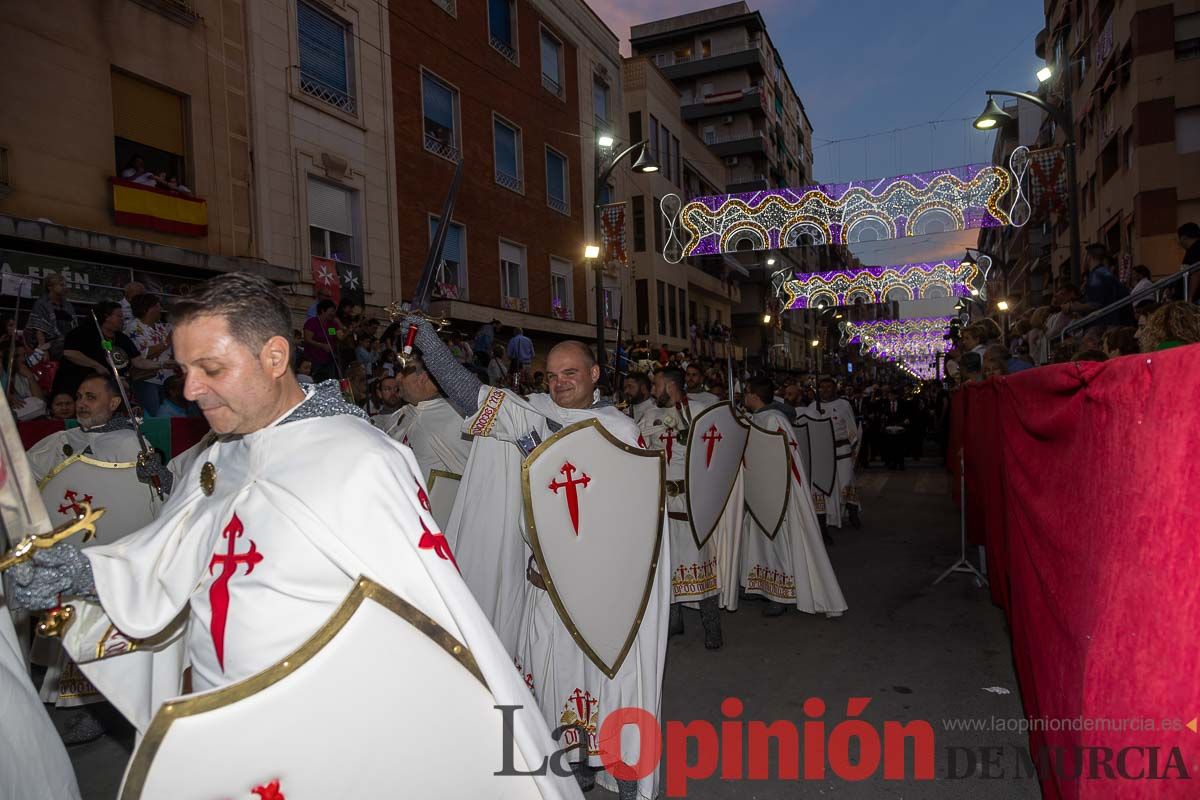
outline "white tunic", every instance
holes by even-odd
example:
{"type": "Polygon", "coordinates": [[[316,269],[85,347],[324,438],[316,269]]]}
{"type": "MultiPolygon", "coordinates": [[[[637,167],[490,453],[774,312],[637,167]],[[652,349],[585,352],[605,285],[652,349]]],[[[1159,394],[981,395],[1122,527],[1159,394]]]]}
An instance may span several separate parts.
{"type": "MultiPolygon", "coordinates": [[[[794,458],[788,504],[783,521],[774,540],[769,539],[748,511],[744,514],[741,556],[741,582],[747,593],[763,595],[776,602],[795,605],[802,611],[836,616],[848,609],[829,560],[812,500],[811,489],[801,463],[794,458]]],[[[753,423],[769,431],[782,430],[792,442],[795,435],[790,420],[778,410],[767,408],[753,414],[753,423]]]]}
{"type": "MultiPolygon", "coordinates": [[[[342,414],[291,421],[213,444],[203,456],[216,470],[215,492],[207,497],[200,486],[200,459],[195,459],[156,522],[112,545],[87,549],[101,605],[82,603],[63,643],[94,682],[142,733],[161,702],[179,692],[182,669],[190,662],[196,690],[222,686],[254,673],[300,646],[332,615],[360,575],[376,581],[425,613],[470,648],[498,704],[525,706],[516,715],[516,744],[527,763],[539,764],[552,747],[549,733],[497,638],[469,592],[422,505],[423,486],[412,453],[359,418],[342,414]],[[120,636],[144,640],[135,651],[112,645],[110,622],[120,636]]],[[[545,797],[575,796],[577,788],[552,775],[537,779],[545,797]]],[[[321,735],[328,720],[313,720],[313,736],[321,735]]]]}
{"type": "Polygon", "coordinates": [[[650,398],[639,403],[633,404],[630,408],[630,415],[636,425],[641,429],[645,415],[655,412],[657,408],[657,404],[654,399],[650,398]]]}
{"type": "MultiPolygon", "coordinates": [[[[582,653],[553,607],[549,594],[526,581],[525,572],[532,551],[522,536],[525,526],[520,470],[523,455],[514,442],[534,430],[543,442],[552,435],[551,422],[563,427],[583,420],[595,419],[625,444],[636,444],[640,434],[633,421],[614,408],[568,409],[557,406],[548,394],[534,394],[527,401],[505,389],[485,387],[480,388],[479,411],[464,422],[464,431],[477,437],[449,527],[457,532],[457,549],[464,576],[484,607],[490,607],[501,637],[515,640],[513,655],[518,669],[532,690],[551,729],[574,719],[582,702],[592,764],[599,764],[596,736],[607,714],[621,707],[638,707],[658,715],[666,646],[669,576],[663,568],[656,572],[647,608],[633,645],[614,679],[610,680],[582,653]],[[512,629],[515,614],[520,614],[515,638],[512,629]]],[[[635,763],[640,751],[636,727],[626,725],[621,734],[621,752],[628,763],[635,763]]],[[[639,795],[648,799],[657,795],[657,772],[639,782],[639,795]]],[[[599,784],[615,792],[616,784],[607,772],[597,773],[599,784]]],[[[659,564],[668,564],[668,536],[663,536],[659,564]]],[[[573,729],[563,735],[563,746],[577,743],[577,733],[573,729]]]]}
{"type": "Polygon", "coordinates": [[[411,448],[421,469],[423,479],[429,483],[431,470],[440,470],[459,475],[463,473],[470,453],[471,441],[462,434],[463,418],[445,398],[439,397],[403,407],[396,422],[388,432],[392,438],[411,448]]]}
{"type": "Polygon", "coordinates": [[[40,482],[57,466],[72,455],[83,453],[89,448],[97,460],[114,462],[129,462],[136,461],[140,452],[137,437],[133,430],[118,430],[101,433],[91,433],[84,428],[76,427],[54,433],[42,439],[29,449],[27,455],[36,481],[40,482]]]}
{"type": "Polygon", "coordinates": [[[676,490],[674,495],[669,487],[667,494],[668,521],[670,536],[672,602],[694,602],[719,593],[716,536],[710,536],[703,548],[698,548],[688,518],[687,496],[677,489],[686,479],[687,450],[691,429],[690,420],[710,405],[690,398],[684,409],[660,408],[643,417],[643,424],[639,426],[647,448],[663,451],[666,456],[666,481],[675,482],[676,490]]]}

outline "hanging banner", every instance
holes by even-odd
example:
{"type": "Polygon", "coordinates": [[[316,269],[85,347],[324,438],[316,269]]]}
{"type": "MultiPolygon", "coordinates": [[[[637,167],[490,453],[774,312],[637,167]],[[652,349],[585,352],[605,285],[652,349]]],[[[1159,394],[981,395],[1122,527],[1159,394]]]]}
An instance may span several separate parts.
{"type": "Polygon", "coordinates": [[[1065,213],[1066,208],[1067,180],[1063,151],[1058,147],[1030,151],[1030,180],[1029,193],[1034,215],[1042,219],[1049,213],[1065,213]]]}
{"type": "Polygon", "coordinates": [[[602,231],[601,235],[602,257],[605,267],[610,269],[628,267],[628,260],[626,238],[626,206],[625,202],[620,202],[601,206],[600,218],[602,231]]]}
{"type": "Polygon", "coordinates": [[[311,260],[312,278],[314,286],[314,295],[318,301],[324,299],[332,300],[336,305],[341,299],[341,281],[337,261],[316,256],[312,256],[311,260]]]}

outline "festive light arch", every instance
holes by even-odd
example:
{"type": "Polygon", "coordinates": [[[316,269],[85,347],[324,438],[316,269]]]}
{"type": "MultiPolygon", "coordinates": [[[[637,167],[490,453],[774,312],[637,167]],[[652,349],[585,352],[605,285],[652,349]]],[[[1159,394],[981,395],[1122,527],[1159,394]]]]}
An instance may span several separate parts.
{"type": "Polygon", "coordinates": [[[801,274],[783,282],[780,293],[785,296],[784,307],[790,309],[816,308],[818,295],[826,299],[826,305],[852,305],[856,297],[863,297],[866,303],[885,303],[888,290],[896,286],[904,286],[913,300],[928,297],[930,287],[936,287],[945,291],[945,296],[967,297],[983,283],[976,263],[948,260],[944,261],[861,268],[801,274]]]}

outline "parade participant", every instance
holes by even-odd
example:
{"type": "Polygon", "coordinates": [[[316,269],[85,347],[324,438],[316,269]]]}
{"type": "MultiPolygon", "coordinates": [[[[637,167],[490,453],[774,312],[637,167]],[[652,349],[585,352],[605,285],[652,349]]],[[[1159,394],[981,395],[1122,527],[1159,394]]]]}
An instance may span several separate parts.
{"type": "Polygon", "coordinates": [[[846,515],[855,528],[861,527],[860,503],[855,484],[855,467],[860,439],[860,434],[851,403],[837,394],[836,381],[831,377],[825,376],[820,379],[818,389],[818,399],[804,410],[811,416],[819,418],[827,416],[833,421],[837,454],[837,479],[834,493],[829,499],[828,517],[831,525],[840,527],[841,521],[846,515]]]}
{"type": "Polygon", "coordinates": [[[400,393],[405,403],[395,424],[388,433],[393,438],[411,448],[421,469],[423,479],[428,485],[431,471],[438,470],[460,475],[464,472],[472,442],[462,434],[463,417],[450,404],[422,362],[419,350],[414,349],[398,380],[400,393]]]}
{"type": "MultiPolygon", "coordinates": [[[[174,353],[186,376],[186,395],[199,405],[219,439],[195,460],[156,521],[115,544],[81,550],[65,540],[15,568],[14,608],[42,609],[57,606],[62,594],[77,611],[63,642],[91,679],[142,733],[163,701],[180,693],[184,664],[191,664],[191,691],[218,689],[256,674],[296,652],[332,616],[362,575],[405,600],[467,647],[497,705],[515,705],[515,743],[526,764],[541,764],[552,745],[545,723],[528,705],[528,693],[463,581],[441,534],[431,531],[421,479],[412,453],[370,426],[361,410],[344,402],[335,381],[302,389],[291,370],[290,312],[279,290],[264,277],[232,272],[213,279],[175,306],[174,353]],[[136,648],[100,646],[117,636],[138,641],[136,648]]],[[[536,779],[544,797],[578,797],[577,786],[550,773],[536,779]]],[[[352,734],[354,721],[313,720],[313,739],[352,734]]],[[[396,719],[396,725],[427,725],[429,720],[396,719]]]]}
{"type": "Polygon", "coordinates": [[[688,365],[685,372],[687,393],[690,400],[701,403],[706,407],[718,401],[717,397],[706,390],[703,371],[698,364],[693,363],[688,365]]]}
{"type": "Polygon", "coordinates": [[[126,414],[117,414],[122,402],[118,388],[111,377],[95,375],[83,380],[76,394],[75,413],[79,426],[54,433],[42,439],[27,452],[35,479],[39,483],[57,466],[72,455],[86,453],[106,462],[136,462],[140,449],[133,423],[126,414]]]}
{"type": "Polygon", "coordinates": [[[383,375],[372,382],[369,403],[367,410],[372,419],[372,423],[380,427],[379,420],[388,418],[395,414],[401,407],[401,402],[399,384],[397,378],[389,375],[383,375]]]}
{"type": "Polygon", "coordinates": [[[672,600],[669,619],[669,636],[684,633],[682,604],[699,602],[706,649],[719,649],[723,644],[718,604],[719,593],[715,539],[711,537],[702,548],[698,548],[689,523],[685,484],[687,455],[692,428],[691,419],[709,405],[689,398],[686,393],[684,374],[669,366],[654,375],[654,394],[658,408],[644,418],[649,423],[643,427],[643,437],[648,447],[661,450],[666,454],[667,500],[670,538],[672,600]]]}
{"type": "Polygon", "coordinates": [[[624,396],[628,404],[627,412],[641,429],[643,419],[647,413],[657,407],[652,391],[650,379],[644,372],[633,372],[626,377],[624,383],[624,396]]]}
{"type": "MultiPolygon", "coordinates": [[[[773,541],[762,530],[749,512],[745,513],[741,557],[741,574],[746,593],[762,595],[770,601],[763,612],[764,616],[778,616],[785,612],[787,604],[795,604],[802,612],[823,613],[830,617],[840,616],[847,607],[826,551],[807,480],[798,459],[792,459],[789,472],[790,489],[784,518],[773,541]]],[[[744,401],[755,425],[770,432],[783,431],[791,443],[794,435],[791,420],[785,413],[773,407],[773,386],[768,378],[754,378],[747,382],[744,401]]]]}
{"type": "MultiPolygon", "coordinates": [[[[419,329],[415,344],[423,351],[425,364],[456,408],[465,414],[463,431],[477,437],[448,528],[456,537],[456,548],[464,576],[505,640],[513,641],[513,616],[521,615],[513,656],[551,727],[561,724],[565,709],[577,705],[573,697],[590,699],[583,717],[589,733],[586,762],[576,764],[577,776],[585,791],[595,780],[624,800],[657,796],[657,773],[636,782],[616,780],[607,772],[591,773],[599,757],[596,735],[610,711],[634,706],[658,715],[666,644],[666,625],[669,601],[667,536],[663,537],[659,559],[647,605],[632,647],[613,679],[607,678],[582,652],[554,608],[543,578],[533,566],[532,549],[521,539],[527,523],[520,485],[521,462],[537,444],[572,423],[593,419],[626,445],[636,445],[640,433],[633,422],[610,404],[597,400],[600,369],[588,347],[577,340],[558,343],[547,356],[548,394],[532,394],[527,400],[506,389],[487,387],[455,361],[428,321],[411,320],[419,329]],[[503,450],[486,446],[495,440],[503,444],[503,450]]],[[[620,751],[628,763],[634,763],[640,749],[636,730],[630,725],[622,730],[620,751]]]]}

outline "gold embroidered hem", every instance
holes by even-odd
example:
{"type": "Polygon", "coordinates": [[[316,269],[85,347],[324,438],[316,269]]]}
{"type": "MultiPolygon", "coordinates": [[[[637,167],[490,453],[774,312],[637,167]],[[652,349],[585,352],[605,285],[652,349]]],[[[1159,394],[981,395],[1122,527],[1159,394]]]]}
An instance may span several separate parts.
{"type": "Polygon", "coordinates": [[[717,558],[713,556],[703,564],[693,564],[689,566],[680,566],[672,575],[672,594],[673,602],[679,602],[703,599],[708,596],[718,591],[717,573],[717,558]]]}
{"type": "Polygon", "coordinates": [[[579,744],[581,728],[587,735],[588,757],[599,756],[598,739],[599,700],[587,692],[576,688],[566,701],[559,721],[562,726],[570,726],[563,733],[564,744],[569,747],[579,744]]]}
{"type": "Polygon", "coordinates": [[[100,693],[82,672],[74,661],[69,659],[64,659],[63,669],[58,681],[58,701],[60,705],[67,701],[72,705],[101,701],[103,697],[100,693]]]}
{"type": "Polygon", "coordinates": [[[819,514],[825,513],[826,509],[826,497],[822,492],[813,491],[812,495],[815,512],[819,514]]]}
{"type": "Polygon", "coordinates": [[[860,505],[856,486],[852,484],[842,488],[841,497],[844,504],[860,505]]]}
{"type": "Polygon", "coordinates": [[[499,409],[505,397],[504,391],[499,388],[494,388],[489,392],[477,414],[476,418],[469,431],[473,436],[487,436],[495,423],[499,409]]]}
{"type": "Polygon", "coordinates": [[[787,602],[796,600],[795,580],[794,576],[760,565],[755,565],[750,571],[745,580],[745,588],[748,593],[760,592],[779,602],[787,602]]]}

